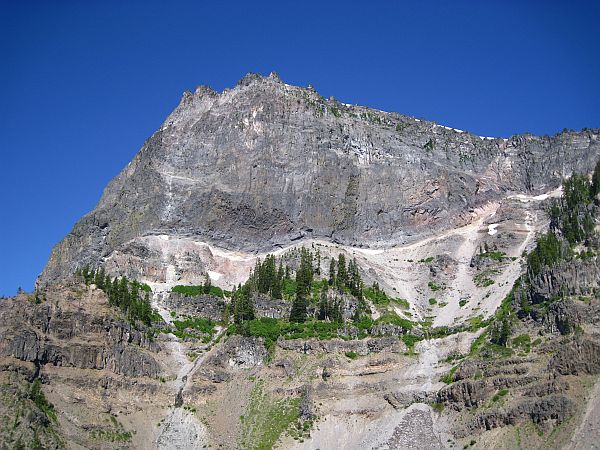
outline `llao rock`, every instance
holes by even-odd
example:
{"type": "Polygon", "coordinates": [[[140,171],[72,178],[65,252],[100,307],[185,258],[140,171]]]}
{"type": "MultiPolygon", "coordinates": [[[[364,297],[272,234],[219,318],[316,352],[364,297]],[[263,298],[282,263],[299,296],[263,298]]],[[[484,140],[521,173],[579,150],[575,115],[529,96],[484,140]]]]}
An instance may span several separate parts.
{"type": "MultiPolygon", "coordinates": [[[[472,221],[470,211],[511,193],[540,193],[558,187],[562,178],[573,171],[590,172],[600,152],[599,130],[560,133],[554,137],[521,135],[505,139],[489,139],[398,114],[327,100],[312,89],[288,86],[273,74],[268,77],[248,75],[235,87],[219,93],[205,87],[184,94],[180,103],[156,133],[147,140],[133,160],[109,184],[95,210],[84,216],[53,250],[48,263],[38,281],[38,286],[70,276],[78,266],[105,264],[111,271],[163,281],[166,276],[160,239],[186,238],[235,250],[268,251],[304,238],[319,238],[354,246],[384,247],[406,242],[472,221]]],[[[178,264],[179,275],[194,283],[203,273],[201,261],[191,255],[178,264]]]]}

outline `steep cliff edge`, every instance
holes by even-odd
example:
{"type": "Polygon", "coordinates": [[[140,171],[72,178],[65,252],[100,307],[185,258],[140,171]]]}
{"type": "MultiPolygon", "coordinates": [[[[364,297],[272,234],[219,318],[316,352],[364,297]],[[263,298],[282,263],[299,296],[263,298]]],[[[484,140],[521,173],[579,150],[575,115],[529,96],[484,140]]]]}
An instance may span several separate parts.
{"type": "Polygon", "coordinates": [[[219,93],[200,86],[194,94],[186,92],[179,105],[125,169],[109,184],[95,210],[84,216],[54,249],[37,285],[70,276],[79,265],[99,265],[119,251],[122,267],[130,256],[155,262],[147,270],[160,271],[161,255],[143,240],[151,240],[157,236],[183,237],[232,250],[269,251],[305,238],[319,238],[351,246],[380,248],[406,243],[470,222],[469,211],[512,193],[539,193],[554,190],[571,171],[589,172],[600,150],[599,131],[564,132],[553,137],[515,136],[508,139],[488,139],[413,118],[325,99],[312,89],[288,86],[273,74],[268,77],[248,75],[235,87],[219,93]]]}

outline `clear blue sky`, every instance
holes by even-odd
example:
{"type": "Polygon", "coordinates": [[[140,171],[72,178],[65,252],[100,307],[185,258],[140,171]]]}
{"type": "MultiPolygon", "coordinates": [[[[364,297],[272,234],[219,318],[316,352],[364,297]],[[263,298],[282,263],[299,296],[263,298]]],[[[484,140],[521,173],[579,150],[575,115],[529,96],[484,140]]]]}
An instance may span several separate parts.
{"type": "Polygon", "coordinates": [[[76,220],[94,207],[108,181],[120,171],[178,102],[183,91],[204,83],[218,90],[231,86],[247,72],[278,72],[287,84],[314,85],[322,95],[424,118],[486,136],[504,136],[524,132],[553,134],[565,128],[600,127],[600,2],[506,1],[391,2],[280,1],[267,2],[43,1],[0,1],[0,125],[1,129],[0,226],[0,295],[13,294],[18,286],[31,289],[52,248],[72,227],[76,220]]]}

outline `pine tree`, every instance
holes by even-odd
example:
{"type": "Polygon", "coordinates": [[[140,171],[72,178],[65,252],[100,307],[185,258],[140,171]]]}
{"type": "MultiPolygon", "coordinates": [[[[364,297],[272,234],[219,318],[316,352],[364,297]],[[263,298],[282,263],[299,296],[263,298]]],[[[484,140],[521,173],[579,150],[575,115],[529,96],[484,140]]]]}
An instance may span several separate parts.
{"type": "Polygon", "coordinates": [[[117,305],[126,311],[129,309],[130,301],[130,295],[128,287],[128,280],[124,275],[119,282],[119,288],[117,301],[117,305]]]}
{"type": "Polygon", "coordinates": [[[275,299],[282,299],[282,287],[283,279],[282,281],[283,270],[281,266],[280,264],[278,272],[275,273],[273,279],[271,289],[271,296],[275,299]]]}
{"type": "Polygon", "coordinates": [[[328,282],[330,286],[334,286],[336,283],[335,259],[332,257],[330,261],[329,272],[329,277],[328,282]]]}
{"type": "Polygon", "coordinates": [[[320,249],[317,249],[316,252],[316,264],[315,271],[317,275],[320,275],[321,273],[321,258],[320,249]]]}
{"type": "Polygon", "coordinates": [[[301,259],[300,266],[296,274],[297,294],[300,294],[301,297],[306,298],[309,294],[313,278],[312,256],[308,250],[302,247],[301,252],[301,259]]]}
{"type": "Polygon", "coordinates": [[[600,158],[596,164],[594,171],[592,175],[592,180],[590,190],[590,197],[593,201],[600,192],[600,158]]]}
{"type": "Polygon", "coordinates": [[[343,310],[342,305],[340,300],[336,299],[331,302],[329,309],[330,311],[330,319],[332,322],[343,323],[343,310]]]}
{"type": "Polygon", "coordinates": [[[329,305],[328,292],[328,288],[326,285],[321,291],[319,303],[318,316],[318,320],[326,320],[329,316],[329,305]]]}
{"type": "Polygon", "coordinates": [[[297,290],[294,301],[293,301],[289,319],[290,322],[301,323],[305,322],[307,314],[307,302],[305,294],[297,290]]]}
{"type": "Polygon", "coordinates": [[[290,268],[286,263],[285,268],[285,278],[286,280],[290,280],[291,279],[290,268]]]}
{"type": "Polygon", "coordinates": [[[360,321],[361,317],[361,310],[359,305],[357,304],[353,314],[352,319],[354,323],[358,323],[360,321]]]}
{"type": "Polygon", "coordinates": [[[211,279],[208,273],[208,271],[205,275],[205,282],[204,282],[202,290],[203,290],[204,294],[210,294],[211,289],[212,285],[211,279]]]}
{"type": "Polygon", "coordinates": [[[339,290],[343,290],[347,284],[348,280],[346,264],[345,256],[340,253],[338,257],[337,280],[337,285],[339,290]]]}
{"type": "Polygon", "coordinates": [[[94,276],[94,283],[98,288],[103,289],[104,285],[105,276],[105,272],[103,267],[101,267],[101,268],[97,270],[94,276]]]}

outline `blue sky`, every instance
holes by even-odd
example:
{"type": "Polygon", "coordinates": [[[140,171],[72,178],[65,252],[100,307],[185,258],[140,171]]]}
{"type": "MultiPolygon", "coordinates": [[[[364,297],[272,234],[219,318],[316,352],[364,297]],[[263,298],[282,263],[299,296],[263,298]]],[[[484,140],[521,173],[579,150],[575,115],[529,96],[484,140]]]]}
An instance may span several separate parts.
{"type": "Polygon", "coordinates": [[[204,83],[218,90],[231,86],[246,73],[277,71],[287,84],[312,85],[324,96],[332,95],[344,102],[362,104],[428,119],[486,136],[507,136],[518,133],[553,134],[565,128],[600,127],[600,2],[544,1],[363,2],[232,2],[76,1],[0,1],[0,125],[1,129],[0,226],[0,295],[12,295],[19,286],[30,290],[53,245],[69,232],[76,220],[94,207],[108,181],[122,169],[178,102],[182,92],[204,83]]]}

